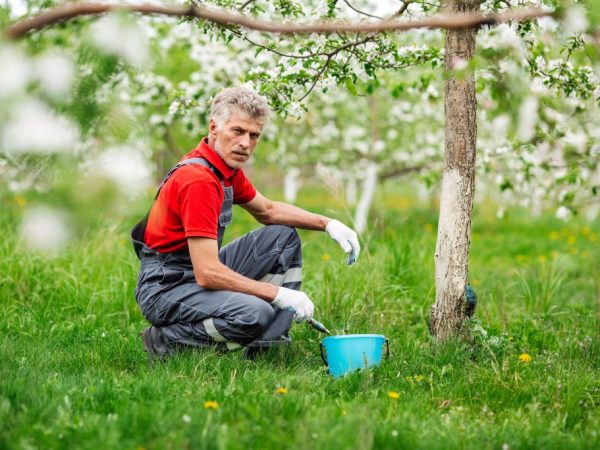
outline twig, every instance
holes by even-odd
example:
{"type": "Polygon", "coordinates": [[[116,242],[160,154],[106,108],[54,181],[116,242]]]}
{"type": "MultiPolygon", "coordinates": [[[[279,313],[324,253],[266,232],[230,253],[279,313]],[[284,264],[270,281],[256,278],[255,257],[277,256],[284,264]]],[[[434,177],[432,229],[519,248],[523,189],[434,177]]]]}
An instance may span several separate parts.
{"type": "Polygon", "coordinates": [[[238,8],[238,11],[242,11],[247,6],[254,2],[256,0],[247,0],[243,5],[238,8]]]}
{"type": "Polygon", "coordinates": [[[384,20],[383,18],[378,16],[367,13],[359,10],[352,5],[349,1],[345,0],[343,0],[351,9],[360,14],[363,15],[373,18],[379,19],[380,20],[384,20]]]}

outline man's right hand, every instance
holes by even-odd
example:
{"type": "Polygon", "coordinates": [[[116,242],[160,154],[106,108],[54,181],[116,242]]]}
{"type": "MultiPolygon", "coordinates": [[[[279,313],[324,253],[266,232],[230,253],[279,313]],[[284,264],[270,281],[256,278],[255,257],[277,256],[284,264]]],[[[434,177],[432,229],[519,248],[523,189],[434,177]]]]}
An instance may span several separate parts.
{"type": "Polygon", "coordinates": [[[294,320],[297,322],[303,322],[312,318],[314,313],[314,304],[304,292],[286,288],[284,287],[279,287],[276,297],[271,303],[276,306],[283,309],[292,309],[295,311],[294,320]]]}

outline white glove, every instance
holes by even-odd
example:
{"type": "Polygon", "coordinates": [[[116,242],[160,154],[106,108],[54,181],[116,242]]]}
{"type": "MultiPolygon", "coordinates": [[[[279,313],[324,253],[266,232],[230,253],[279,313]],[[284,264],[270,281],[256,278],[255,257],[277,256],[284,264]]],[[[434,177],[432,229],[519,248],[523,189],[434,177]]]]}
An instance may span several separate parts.
{"type": "Polygon", "coordinates": [[[340,245],[344,252],[349,255],[347,263],[349,265],[353,264],[358,258],[360,251],[360,247],[356,232],[337,220],[331,220],[327,225],[325,230],[330,236],[333,239],[340,245]]]}
{"type": "Polygon", "coordinates": [[[286,288],[284,287],[279,287],[276,297],[271,303],[276,306],[283,309],[290,309],[295,311],[294,320],[297,322],[303,322],[312,318],[314,313],[314,304],[304,292],[286,288]]]}

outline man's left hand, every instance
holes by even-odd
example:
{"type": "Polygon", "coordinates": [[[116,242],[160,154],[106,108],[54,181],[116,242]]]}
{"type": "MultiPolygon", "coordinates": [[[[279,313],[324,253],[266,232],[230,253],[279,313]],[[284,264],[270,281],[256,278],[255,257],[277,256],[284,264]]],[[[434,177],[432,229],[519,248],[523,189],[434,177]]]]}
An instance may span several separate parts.
{"type": "Polygon", "coordinates": [[[342,223],[336,220],[331,220],[327,225],[325,230],[330,236],[333,239],[338,243],[345,253],[349,254],[347,264],[349,265],[353,264],[358,258],[360,251],[360,247],[356,232],[342,223]]]}

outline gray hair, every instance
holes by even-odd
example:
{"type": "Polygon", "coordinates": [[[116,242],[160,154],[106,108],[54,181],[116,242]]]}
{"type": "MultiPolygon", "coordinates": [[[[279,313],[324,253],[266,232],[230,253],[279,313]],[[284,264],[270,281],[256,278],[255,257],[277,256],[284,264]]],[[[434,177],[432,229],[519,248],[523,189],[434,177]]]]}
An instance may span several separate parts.
{"type": "Polygon", "coordinates": [[[268,118],[270,110],[266,98],[248,88],[240,86],[240,87],[225,88],[215,97],[211,105],[210,118],[216,122],[217,126],[221,126],[228,121],[232,113],[240,113],[254,120],[259,121],[263,126],[268,118]]]}

